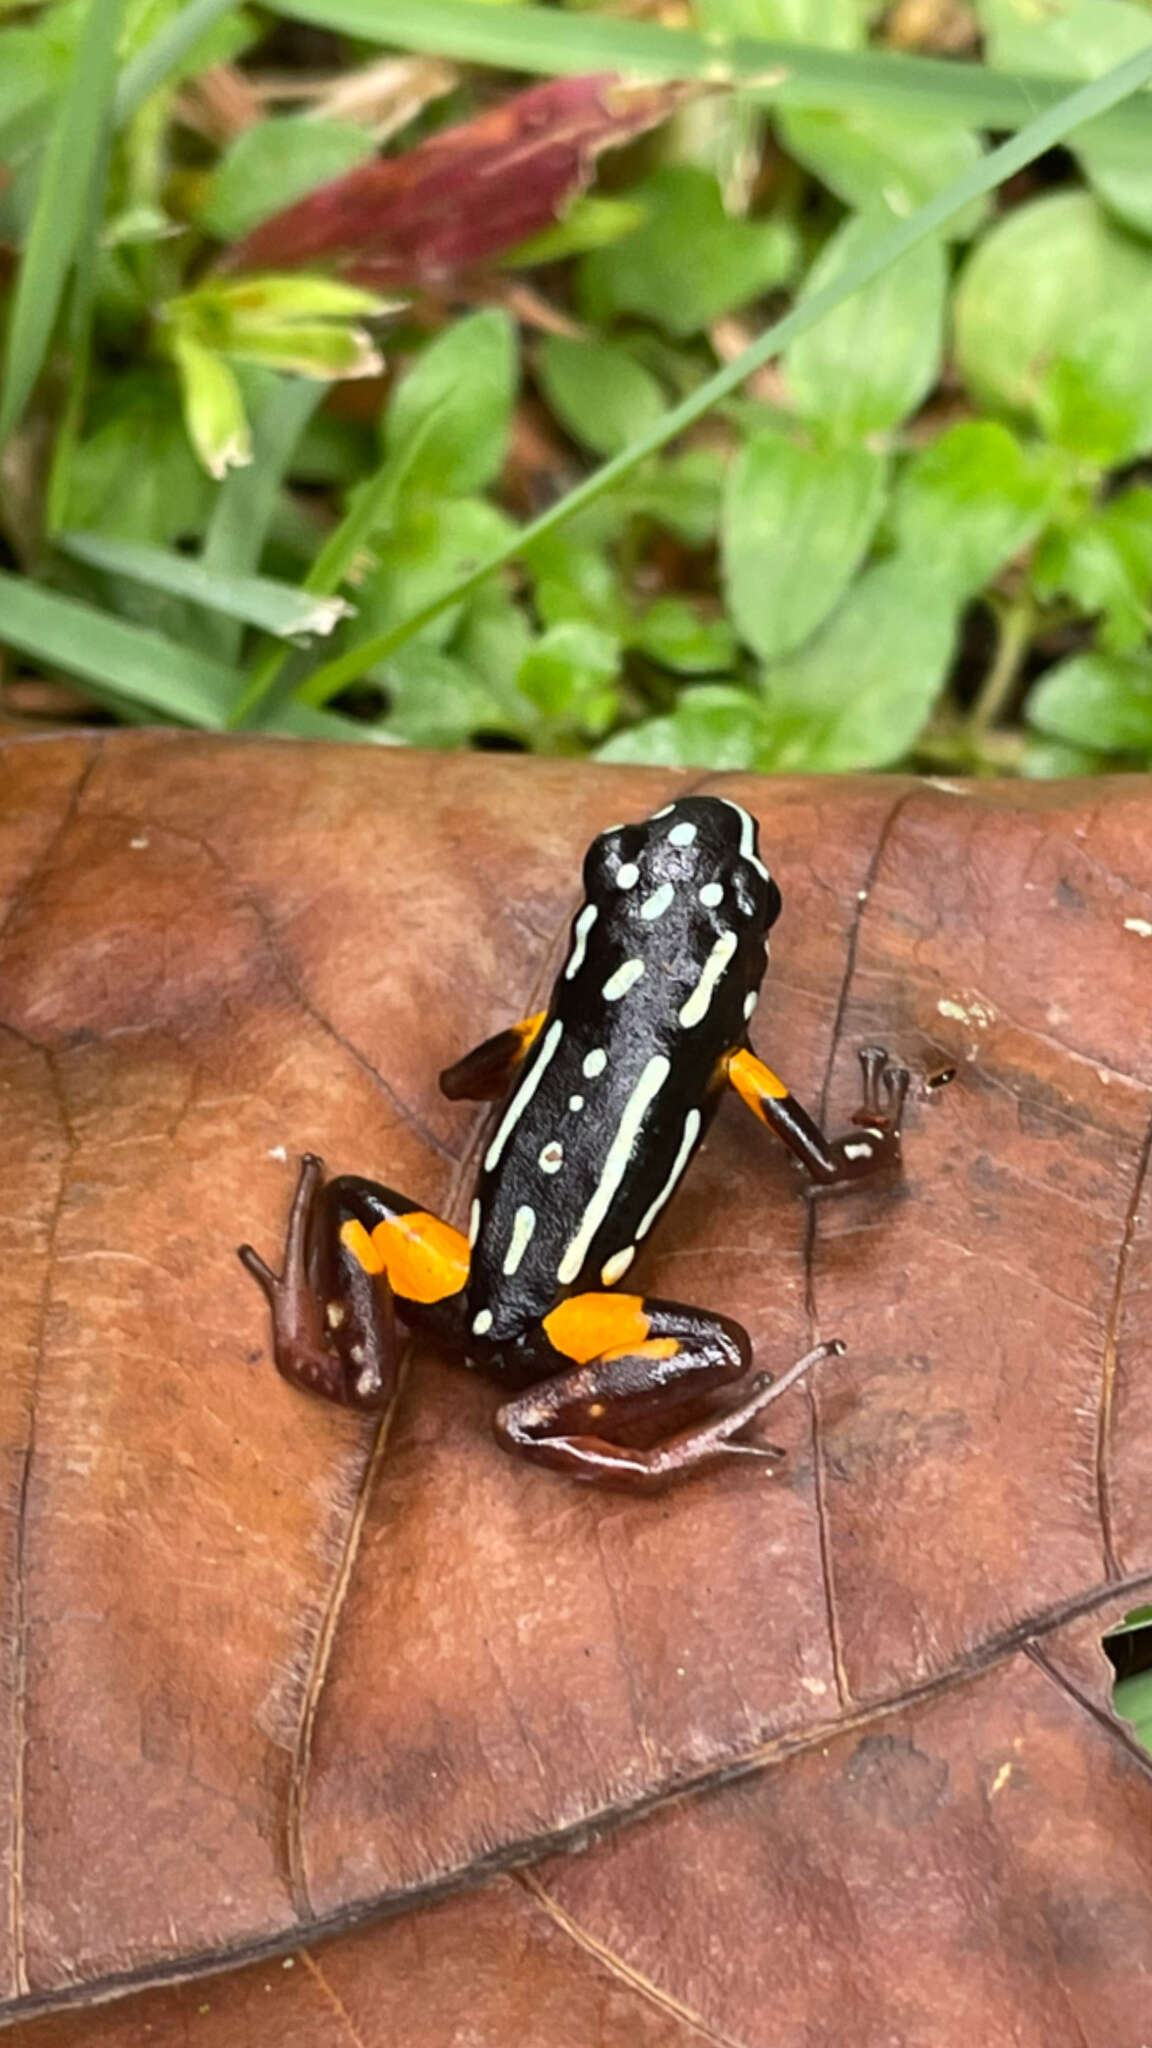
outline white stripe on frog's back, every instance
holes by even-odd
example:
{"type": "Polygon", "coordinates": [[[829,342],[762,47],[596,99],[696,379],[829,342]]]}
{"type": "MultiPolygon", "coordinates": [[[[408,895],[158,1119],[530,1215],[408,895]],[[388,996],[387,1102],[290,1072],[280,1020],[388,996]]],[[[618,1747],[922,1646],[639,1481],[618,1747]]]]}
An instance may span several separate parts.
{"type": "Polygon", "coordinates": [[[671,1062],[664,1054],[656,1054],[647,1062],[628,1101],[608,1151],[599,1182],[586,1207],[578,1229],[569,1244],[558,1267],[557,1278],[562,1285],[570,1284],[579,1275],[593,1240],[629,1167],[646,1113],[671,1071],[671,1062]]]}
{"type": "Polygon", "coordinates": [[[696,986],[679,1011],[679,1022],[686,1028],[692,1028],[706,1016],[717,986],[738,945],[737,935],[732,931],[726,931],[715,942],[705,962],[696,986]]]}
{"type": "Polygon", "coordinates": [[[558,1019],[553,1022],[545,1036],[539,1053],[524,1077],[508,1108],[485,1158],[484,1164],[486,1172],[492,1172],[498,1164],[508,1140],[538,1088],[545,1071],[556,1051],[563,1032],[563,1023],[558,1019]]]}
{"type": "Polygon", "coordinates": [[[755,851],[755,839],[756,829],[754,821],[744,808],[727,797],[719,799],[735,812],[741,821],[741,831],[740,850],[742,857],[746,859],[766,881],[771,879],[769,872],[755,851]]]}
{"type": "Polygon", "coordinates": [[[689,1155],[699,1133],[702,1121],[700,1111],[694,1107],[687,1114],[680,1144],[673,1166],[663,1187],[641,1220],[636,1233],[637,1241],[644,1238],[674,1191],[685,1169],[689,1155]]]}
{"type": "Polygon", "coordinates": [[[596,905],[586,904],[577,917],[574,928],[574,942],[572,952],[564,970],[564,978],[569,981],[574,978],[582,964],[585,956],[588,935],[598,916],[598,909],[596,905]]]}

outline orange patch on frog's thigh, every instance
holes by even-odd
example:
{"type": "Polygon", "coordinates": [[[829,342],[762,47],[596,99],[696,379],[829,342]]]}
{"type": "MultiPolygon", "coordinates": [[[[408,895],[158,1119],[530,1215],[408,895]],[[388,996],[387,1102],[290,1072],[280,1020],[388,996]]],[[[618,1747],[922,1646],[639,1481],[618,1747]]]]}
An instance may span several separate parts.
{"type": "Polygon", "coordinates": [[[592,1292],[569,1297],[544,1317],[542,1327],[554,1349],[579,1364],[584,1364],[609,1352],[623,1353],[633,1350],[647,1338],[651,1323],[641,1296],[592,1292]]]}
{"type": "Polygon", "coordinates": [[[750,1052],[741,1048],[728,1062],[727,1074],[730,1082],[747,1106],[763,1121],[764,1117],[762,1106],[764,1099],[784,1100],[791,1094],[787,1085],[750,1052]]]}
{"type": "Polygon", "coordinates": [[[676,1356],[683,1348],[680,1341],[674,1338],[658,1338],[625,1345],[601,1354],[599,1364],[607,1363],[615,1359],[625,1357],[654,1360],[662,1360],[676,1356]]]}
{"type": "Polygon", "coordinates": [[[429,1212],[413,1211],[377,1223],[370,1236],[356,1218],[343,1224],[340,1240],[368,1272],[385,1272],[394,1293],[401,1299],[431,1305],[461,1291],[468,1280],[469,1248],[464,1235],[429,1212]]]}

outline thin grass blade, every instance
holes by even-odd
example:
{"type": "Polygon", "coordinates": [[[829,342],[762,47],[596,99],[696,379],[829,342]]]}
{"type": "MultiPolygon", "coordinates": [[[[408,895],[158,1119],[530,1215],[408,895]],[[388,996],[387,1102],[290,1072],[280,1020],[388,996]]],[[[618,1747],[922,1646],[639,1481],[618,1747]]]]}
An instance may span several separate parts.
{"type": "Polygon", "coordinates": [[[96,533],[78,532],[59,534],[56,544],[74,559],[196,603],[230,619],[254,626],[283,639],[292,640],[330,634],[340,618],[349,616],[354,608],[337,596],[319,598],[282,582],[257,576],[227,573],[189,556],[147,544],[96,533]]]}
{"type": "Polygon", "coordinates": [[[104,138],[110,120],[116,69],[116,48],[125,0],[91,0],[61,104],[45,151],[31,227],[18,274],[7,335],[3,382],[0,392],[0,448],[4,445],[19,419],[43,367],[67,279],[93,200],[93,185],[101,180],[106,161],[104,138]]]}

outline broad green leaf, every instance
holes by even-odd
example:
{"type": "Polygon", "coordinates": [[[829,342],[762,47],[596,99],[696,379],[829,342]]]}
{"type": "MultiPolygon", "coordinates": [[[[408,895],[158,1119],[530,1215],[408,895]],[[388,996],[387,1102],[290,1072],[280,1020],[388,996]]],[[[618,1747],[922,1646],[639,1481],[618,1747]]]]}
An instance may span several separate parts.
{"type": "Polygon", "coordinates": [[[1093,506],[1072,527],[1047,534],[1037,555],[1032,581],[1037,594],[1045,600],[1066,593],[1086,614],[1102,614],[1100,642],[1105,653],[1132,653],[1152,633],[1152,489],[1137,485],[1100,507],[1093,506]]]}
{"type": "Polygon", "coordinates": [[[615,735],[595,751],[598,759],[611,762],[737,771],[756,766],[765,738],[763,706],[752,693],[730,684],[703,684],[683,691],[672,714],[646,721],[615,735]]]}
{"type": "Polygon", "coordinates": [[[0,448],[4,444],[22,414],[43,367],[64,289],[96,193],[106,176],[106,144],[110,126],[116,71],[116,45],[125,0],[89,0],[71,68],[44,152],[33,217],[9,309],[0,397],[0,448]]]}
{"type": "Polygon", "coordinates": [[[619,699],[616,683],[620,661],[620,644],[612,635],[587,622],[574,620],[552,626],[529,648],[520,665],[516,681],[520,691],[555,726],[594,737],[604,732],[617,714],[619,699]]]}
{"type": "Polygon", "coordinates": [[[197,533],[203,528],[213,489],[189,445],[179,408],[175,381],[141,374],[115,383],[93,433],[75,448],[60,520],[61,526],[162,543],[197,533]]]}
{"type": "Polygon", "coordinates": [[[547,627],[575,620],[593,624],[610,633],[623,632],[627,616],[615,568],[603,550],[569,529],[550,534],[526,554],[525,562],[533,581],[534,612],[547,627]]]}
{"type": "Polygon", "coordinates": [[[726,461],[716,449],[700,447],[652,462],[624,481],[605,502],[626,516],[650,519],[694,547],[702,547],[714,538],[720,522],[726,461]]]}
{"type": "Polygon", "coordinates": [[[437,649],[412,642],[373,672],[373,678],[387,690],[390,705],[383,721],[386,732],[412,746],[442,749],[466,746],[479,731],[516,732],[529,722],[523,718],[520,728],[509,724],[503,705],[461,661],[437,649]]]}
{"type": "MultiPolygon", "coordinates": [[[[493,507],[477,500],[447,498],[410,503],[399,522],[380,538],[376,549],[378,565],[351,589],[358,612],[356,639],[380,634],[452,586],[473,565],[505,542],[511,530],[510,522],[493,507]]],[[[445,611],[421,638],[440,646],[452,630],[454,615],[445,611]]]]}
{"type": "Polygon", "coordinates": [[[1040,533],[1057,487],[1052,465],[1040,452],[1028,451],[1006,427],[993,421],[970,421],[950,429],[907,464],[893,504],[893,527],[899,546],[925,578],[962,597],[975,594],[1040,533]]]}
{"type": "MultiPolygon", "coordinates": [[[[897,121],[864,105],[850,113],[792,109],[779,115],[780,134],[789,152],[816,175],[851,208],[863,211],[885,207],[898,217],[907,214],[970,167],[981,156],[981,144],[971,130],[934,119],[918,119],[912,114],[897,121]]],[[[952,235],[966,237],[974,233],[985,209],[979,201],[952,223],[952,235]]]]}
{"type": "Polygon", "coordinates": [[[669,597],[655,601],[629,631],[629,643],[662,667],[684,674],[713,674],[730,672],[737,656],[736,639],[731,627],[724,618],[702,616],[693,605],[681,599],[669,597]]]}
{"type": "Polygon", "coordinates": [[[1034,737],[1026,742],[1018,757],[1018,773],[1026,780],[1063,779],[1099,774],[1109,767],[1106,757],[1093,751],[1073,746],[1065,742],[1034,737]]]}
{"type": "Polygon", "coordinates": [[[272,116],[242,131],[225,153],[213,175],[198,214],[199,225],[222,241],[237,241],[260,222],[325,183],[340,176],[375,155],[375,143],[363,127],[333,119],[272,116]]]}
{"type": "MultiPolygon", "coordinates": [[[[1152,19],[1147,8],[1130,0],[1046,0],[1042,9],[1032,0],[979,0],[979,12],[986,32],[988,61],[999,69],[1076,79],[1092,79],[1147,46],[1152,32],[1152,19]]],[[[1138,140],[1090,123],[1070,143],[1099,195],[1123,220],[1143,233],[1152,233],[1152,151],[1138,140]]]]}
{"type": "Polygon", "coordinates": [[[1112,1706],[1116,1715],[1131,1725],[1134,1735],[1146,1750],[1152,1751],[1152,1671],[1144,1671],[1119,1681],[1114,1688],[1112,1706]]]}
{"type": "Polygon", "coordinates": [[[770,429],[749,439],[729,474],[722,528],[722,557],[728,606],[742,637],[765,661],[786,654],[801,644],[839,601],[869,546],[884,501],[885,471],[884,459],[861,446],[822,448],[802,445],[770,429]]]}
{"type": "Polygon", "coordinates": [[[654,423],[667,407],[658,381],[621,346],[600,340],[550,336],[542,344],[538,360],[538,378],[553,413],[574,438],[600,455],[612,455],[626,446],[636,431],[654,423]]]}
{"type": "Polygon", "coordinates": [[[231,469],[246,467],[252,461],[252,443],[239,384],[230,366],[219,356],[190,337],[177,331],[172,337],[172,352],[180,379],[185,420],[192,445],[208,473],[219,482],[231,469]]]}
{"type": "Polygon", "coordinates": [[[647,216],[647,209],[633,198],[609,197],[591,193],[580,195],[557,223],[522,244],[501,259],[501,267],[514,268],[541,265],[611,245],[640,226],[647,216]]]}
{"type": "Polygon", "coordinates": [[[141,543],[93,534],[65,533],[57,537],[57,545],[74,559],[204,606],[227,617],[247,623],[287,639],[327,635],[352,609],[342,598],[320,598],[270,579],[218,571],[189,556],[141,543]]]}
{"type": "Polygon", "coordinates": [[[793,228],[781,221],[748,221],[727,215],[716,178],[695,166],[683,165],[664,168],[634,190],[632,196],[649,209],[645,222],[622,240],[583,259],[581,293],[590,318],[603,324],[624,313],[645,316],[676,336],[692,336],[725,314],[787,281],[794,268],[798,244],[793,228]]]}
{"type": "Polygon", "coordinates": [[[482,488],[494,480],[503,464],[517,386],[515,333],[507,314],[492,308],[454,322],[428,345],[401,382],[385,416],[384,437],[394,472],[403,474],[405,486],[459,496],[482,488]]]}
{"type": "Polygon", "coordinates": [[[1148,375],[1148,336],[1152,322],[1152,280],[1126,302],[1104,311],[1086,328],[1073,349],[1050,363],[1037,404],[1037,414],[1051,439],[1088,463],[1111,468],[1152,448],[1152,380],[1148,375]]]}
{"type": "Polygon", "coordinates": [[[860,0],[696,0],[694,15],[702,28],[735,36],[751,36],[843,49],[857,48],[862,43],[866,14],[860,0]]]}
{"type": "Polygon", "coordinates": [[[1140,306],[1152,285],[1152,252],[1113,224],[1091,194],[1066,191],[1015,208],[982,239],[966,265],[954,299],[956,359],[970,391],[980,405],[1039,421],[1054,432],[1071,431],[1076,452],[1082,452],[1076,411],[1082,394],[1092,407],[1093,434],[1110,399],[1129,426],[1127,449],[1115,448],[1114,459],[1139,452],[1144,437],[1135,420],[1144,407],[1138,364],[1146,359],[1146,338],[1128,310],[1140,306]]]}
{"type": "Polygon", "coordinates": [[[1041,677],[1027,700],[1026,715],[1032,725],[1056,738],[1099,751],[1139,755],[1152,759],[1152,660],[1088,653],[1064,661],[1041,677]]]}
{"type": "Polygon", "coordinates": [[[946,680],[955,638],[957,607],[939,587],[926,586],[918,568],[897,556],[869,570],[854,586],[835,614],[799,654],[764,672],[765,715],[771,737],[758,765],[778,770],[832,772],[891,765],[907,753],[921,731],[946,680]]]}
{"type": "MultiPolygon", "coordinates": [[[[786,349],[783,359],[788,383],[802,414],[849,438],[890,430],[917,408],[936,382],[941,363],[947,271],[945,252],[940,240],[930,240],[910,251],[786,349]]],[[[880,240],[889,224],[882,215],[871,214],[850,219],[829,241],[804,282],[803,300],[833,283],[880,240]]]]}
{"type": "Polygon", "coordinates": [[[88,683],[98,695],[110,691],[116,700],[144,706],[166,718],[213,730],[223,727],[230,702],[240,686],[240,676],[224,665],[147,629],[110,616],[97,608],[37,586],[29,580],[0,572],[0,643],[50,668],[61,670],[88,683]]]}

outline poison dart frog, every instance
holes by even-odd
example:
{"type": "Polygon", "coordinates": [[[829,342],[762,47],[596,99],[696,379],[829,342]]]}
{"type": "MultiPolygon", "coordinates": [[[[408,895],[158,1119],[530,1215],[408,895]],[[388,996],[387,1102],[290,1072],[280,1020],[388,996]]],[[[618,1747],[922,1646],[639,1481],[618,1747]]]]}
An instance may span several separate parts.
{"type": "Polygon", "coordinates": [[[684,796],[643,821],[602,831],[584,858],[584,896],[547,1009],[489,1038],[439,1077],[449,1100],[504,1100],[481,1163],[467,1236],[394,1189],[354,1175],[325,1181],[320,1159],[304,1158],[288,1225],[283,1274],[276,1276],[248,1244],[238,1254],[271,1303],[276,1366],[295,1385],[358,1409],[380,1410],[394,1393],[399,1353],[395,1319],[440,1341],[505,1389],[494,1427],[502,1448],[580,1479],[649,1490],[738,1454],[778,1459],[775,1447],[737,1441],[764,1409],[816,1361],[844,1350],[839,1341],[818,1345],[778,1380],[764,1372],[748,1381],[752,1346],[741,1325],[719,1313],[616,1289],[672,1197],[728,1087],[783,1141],[818,1186],[856,1181],[899,1162],[901,1121],[910,1075],[874,1046],[860,1051],[864,1095],[849,1134],[830,1140],[750,1047],[748,1035],[782,898],[760,856],[752,816],[726,797],[684,796]],[[717,1413],[710,1397],[742,1381],[742,1399],[717,1413]],[[633,1448],[637,1425],[656,1442],[633,1448]]]}

